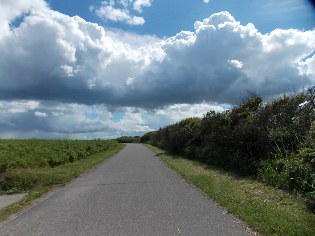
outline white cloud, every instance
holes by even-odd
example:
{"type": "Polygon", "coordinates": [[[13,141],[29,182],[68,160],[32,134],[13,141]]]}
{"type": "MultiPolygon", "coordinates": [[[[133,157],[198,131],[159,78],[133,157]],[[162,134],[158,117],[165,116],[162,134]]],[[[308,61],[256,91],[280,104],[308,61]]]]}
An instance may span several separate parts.
{"type": "Polygon", "coordinates": [[[46,117],[49,115],[47,113],[43,112],[35,111],[34,114],[35,116],[40,117],[46,117]]]}
{"type": "Polygon", "coordinates": [[[64,73],[66,77],[72,77],[79,72],[79,70],[74,68],[75,67],[67,65],[63,65],[59,67],[61,68],[61,69],[64,73]]]}
{"type": "Polygon", "coordinates": [[[140,113],[137,109],[131,108],[126,108],[123,117],[119,122],[111,124],[113,125],[111,126],[117,129],[121,135],[122,132],[130,133],[131,132],[136,132],[145,133],[155,130],[148,126],[142,116],[141,111],[140,113]]]}
{"type": "MultiPolygon", "coordinates": [[[[221,109],[220,103],[237,103],[247,90],[252,90],[265,97],[274,96],[294,89],[297,91],[315,84],[315,56],[311,53],[315,52],[315,30],[304,31],[292,29],[288,30],[275,30],[267,34],[260,33],[252,24],[242,25],[227,12],[220,12],[196,23],[194,32],[184,31],[164,40],[149,36],[144,36],[120,32],[110,32],[96,24],[88,22],[78,16],[72,17],[50,10],[44,1],[37,0],[38,5],[16,1],[5,1],[4,14],[0,16],[0,26],[9,26],[11,21],[20,14],[28,12],[21,25],[13,30],[9,27],[1,27],[0,42],[0,134],[10,135],[12,130],[19,130],[18,135],[32,136],[39,130],[47,136],[55,137],[64,133],[71,133],[79,137],[103,136],[111,137],[115,134],[135,133],[139,131],[145,132],[189,116],[200,116],[208,110],[221,109]],[[120,123],[112,121],[112,111],[117,107],[123,109],[124,115],[120,123]],[[17,3],[21,4],[17,12],[10,13],[10,9],[16,7],[17,3]],[[92,104],[106,104],[100,110],[92,104]],[[44,119],[34,119],[35,114],[46,117],[44,119]],[[131,106],[134,110],[128,110],[131,106]]],[[[106,5],[114,7],[116,3],[112,1],[106,5]]],[[[129,4],[126,0],[120,4],[129,4]]]]}
{"type": "Polygon", "coordinates": [[[312,77],[315,81],[315,55],[311,56],[313,57],[307,59],[305,63],[306,67],[307,67],[306,72],[307,75],[312,76],[312,77]]]}
{"type": "Polygon", "coordinates": [[[123,31],[118,29],[113,29],[110,31],[106,31],[107,38],[108,37],[117,40],[123,44],[128,45],[133,48],[149,48],[153,46],[151,45],[158,45],[161,41],[161,39],[153,35],[140,35],[135,33],[123,31]]]}
{"type": "Polygon", "coordinates": [[[24,19],[24,23],[13,31],[9,30],[0,42],[0,76],[1,88],[0,99],[26,99],[53,100],[87,104],[104,103],[109,105],[155,107],[177,103],[199,103],[203,101],[210,101],[222,103],[235,103],[248,90],[253,90],[266,97],[273,96],[293,89],[298,90],[314,84],[313,59],[300,60],[314,51],[315,31],[285,30],[276,30],[264,35],[259,32],[252,24],[242,25],[227,12],[220,12],[195,23],[195,32],[183,31],[170,38],[163,40],[124,33],[107,32],[99,25],[87,22],[78,16],[70,17],[48,9],[44,11],[34,11],[24,19]],[[131,81],[126,82],[126,78],[138,78],[131,81]]]}
{"type": "Polygon", "coordinates": [[[172,122],[177,122],[183,119],[193,117],[197,117],[202,118],[206,113],[210,111],[221,112],[225,110],[222,106],[215,104],[209,104],[205,102],[198,104],[175,104],[164,107],[161,109],[156,109],[155,112],[156,115],[160,115],[172,120],[172,122]]]}
{"type": "MultiPolygon", "coordinates": [[[[69,96],[74,96],[87,99],[89,95],[82,96],[87,90],[91,92],[91,96],[101,98],[99,102],[105,97],[111,98],[113,87],[118,88],[126,86],[125,81],[127,77],[134,77],[141,73],[154,60],[160,61],[163,56],[163,50],[157,46],[147,46],[146,40],[148,36],[144,38],[142,44],[139,36],[136,45],[131,45],[120,41],[117,34],[106,36],[103,28],[95,24],[89,23],[78,17],[70,17],[47,9],[45,12],[35,12],[26,17],[22,25],[13,31],[8,30],[7,36],[2,39],[0,45],[0,77],[2,98],[16,94],[22,98],[35,95],[39,100],[48,95],[52,100],[58,92],[58,97],[69,96]],[[66,80],[65,77],[72,77],[72,80],[66,80]],[[92,95],[95,91],[98,95],[92,95]]],[[[132,38],[131,42],[135,40],[135,36],[128,37],[124,36],[125,41],[132,38]]],[[[75,102],[77,100],[69,99],[75,102]]]]}
{"type": "Polygon", "coordinates": [[[0,20],[0,40],[2,36],[6,36],[12,26],[11,23],[15,18],[19,17],[32,12],[39,11],[43,12],[47,9],[47,5],[45,1],[41,0],[23,1],[25,0],[16,0],[12,1],[0,0],[1,9],[0,20]]]}
{"type": "Polygon", "coordinates": [[[243,67],[243,63],[237,60],[228,60],[228,63],[233,66],[240,69],[243,67]]]}
{"type": "Polygon", "coordinates": [[[40,102],[36,101],[32,101],[30,100],[28,101],[24,100],[21,100],[17,101],[0,101],[0,108],[3,112],[12,113],[23,113],[34,110],[40,105],[40,102]]]}
{"type": "Polygon", "coordinates": [[[115,1],[109,0],[111,1],[104,1],[102,2],[100,7],[97,7],[93,5],[88,9],[92,12],[95,11],[96,15],[105,20],[115,22],[122,22],[131,25],[142,25],[145,23],[145,19],[141,16],[134,15],[131,13],[131,9],[139,13],[142,13],[143,9],[143,7],[150,7],[152,4],[153,0],[123,0],[115,1]]]}
{"type": "Polygon", "coordinates": [[[203,2],[207,4],[208,2],[209,4],[210,0],[203,0],[203,2]]]}
{"type": "Polygon", "coordinates": [[[96,14],[100,17],[106,20],[108,20],[116,22],[124,22],[130,25],[142,25],[146,22],[145,21],[143,17],[135,16],[130,15],[129,11],[125,9],[120,9],[112,7],[114,6],[109,5],[107,6],[102,6],[96,10],[96,14]]]}
{"type": "Polygon", "coordinates": [[[152,4],[153,0],[136,0],[135,2],[134,0],[133,9],[139,12],[140,13],[142,12],[142,8],[145,7],[150,7],[152,4]]]}
{"type": "Polygon", "coordinates": [[[44,138],[62,138],[66,135],[71,135],[71,138],[114,138],[123,135],[132,135],[143,134],[152,130],[142,116],[141,112],[134,108],[120,108],[124,115],[119,121],[112,121],[113,115],[111,111],[103,105],[86,105],[71,103],[63,103],[30,101],[35,104],[33,104],[22,101],[2,102],[0,104],[0,131],[0,138],[31,138],[35,137],[44,138]],[[25,109],[22,113],[21,111],[8,113],[8,110],[16,108],[18,103],[24,104],[25,109]],[[41,118],[46,119],[34,119],[34,116],[41,118]]]}
{"type": "Polygon", "coordinates": [[[307,56],[307,58],[297,63],[299,67],[300,74],[304,74],[311,78],[315,81],[315,52],[314,50],[312,57],[311,55],[307,56]]]}
{"type": "Polygon", "coordinates": [[[311,58],[303,64],[303,74],[300,68],[300,60],[315,50],[315,30],[305,31],[292,29],[288,30],[275,30],[268,34],[261,34],[252,24],[242,25],[238,22],[227,12],[222,12],[213,15],[206,19],[195,23],[195,32],[182,32],[173,37],[167,39],[161,44],[165,54],[164,60],[156,66],[154,71],[138,77],[134,86],[149,88],[152,100],[156,100],[172,103],[199,102],[203,100],[232,103],[237,103],[247,90],[255,91],[264,97],[275,96],[290,91],[296,91],[314,85],[315,81],[311,67],[311,58]]]}

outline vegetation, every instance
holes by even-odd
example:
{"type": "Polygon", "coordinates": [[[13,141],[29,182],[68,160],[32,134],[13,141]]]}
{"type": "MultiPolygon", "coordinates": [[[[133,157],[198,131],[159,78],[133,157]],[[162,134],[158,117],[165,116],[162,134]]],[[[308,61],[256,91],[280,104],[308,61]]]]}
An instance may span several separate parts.
{"type": "MultiPolygon", "coordinates": [[[[25,191],[31,189],[42,181],[43,177],[39,172],[44,169],[43,175],[49,169],[54,169],[59,166],[69,163],[74,163],[80,160],[85,159],[94,154],[117,148],[121,146],[116,141],[92,140],[34,140],[0,140],[0,192],[16,192],[25,191]]],[[[55,170],[52,170],[51,173],[55,170]]]]}
{"type": "Polygon", "coordinates": [[[139,143],[140,141],[140,136],[123,136],[118,138],[117,137],[117,141],[120,143],[139,143]]]}
{"type": "Polygon", "coordinates": [[[161,150],[155,147],[149,146],[152,150],[156,152],[163,162],[177,172],[187,181],[192,184],[218,203],[225,208],[228,212],[233,214],[249,225],[251,229],[265,235],[302,235],[307,236],[315,235],[315,215],[308,211],[308,207],[303,198],[292,194],[288,194],[284,191],[268,186],[250,178],[239,177],[233,174],[209,167],[209,165],[203,163],[178,156],[173,156],[167,155],[161,150]]]}
{"type": "MultiPolygon", "coordinates": [[[[17,192],[28,189],[28,194],[22,200],[3,209],[0,209],[0,221],[4,220],[10,215],[18,211],[35,199],[57,186],[61,186],[103,161],[116,154],[124,145],[118,143],[114,141],[101,141],[109,145],[108,150],[91,155],[87,158],[81,159],[74,162],[56,166],[54,167],[47,166],[35,168],[17,168],[6,174],[9,178],[8,182],[11,183],[12,188],[6,191],[6,193],[11,192],[17,192]]],[[[47,143],[51,143],[48,140],[47,143]]],[[[36,143],[35,140],[32,141],[36,143]]]]}
{"type": "Polygon", "coordinates": [[[187,158],[200,161],[208,165],[231,171],[239,175],[254,177],[268,184],[287,190],[303,194],[310,200],[310,205],[314,211],[315,191],[315,110],[315,93],[313,88],[306,92],[290,96],[285,95],[279,98],[264,104],[262,98],[252,93],[239,105],[230,110],[220,113],[209,111],[202,119],[196,118],[190,118],[143,136],[140,141],[148,143],[166,150],[173,154],[182,155],[187,158]]]}

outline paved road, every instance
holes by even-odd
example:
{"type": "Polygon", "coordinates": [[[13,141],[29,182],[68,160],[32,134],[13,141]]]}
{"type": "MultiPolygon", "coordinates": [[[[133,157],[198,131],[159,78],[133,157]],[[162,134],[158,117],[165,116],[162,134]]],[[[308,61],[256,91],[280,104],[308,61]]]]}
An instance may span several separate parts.
{"type": "Polygon", "coordinates": [[[52,196],[5,225],[0,230],[0,235],[17,235],[21,236],[50,235],[73,235],[77,236],[96,235],[134,235],[163,235],[167,236],[176,235],[248,235],[245,229],[238,224],[234,223],[235,219],[228,215],[197,191],[187,184],[172,171],[163,165],[159,159],[147,148],[139,144],[129,144],[122,151],[89,173],[84,175],[62,189],[52,196]]]}
{"type": "Polygon", "coordinates": [[[4,195],[0,195],[0,208],[3,208],[13,203],[17,202],[23,198],[23,197],[27,195],[26,193],[22,193],[20,194],[4,195]]]}

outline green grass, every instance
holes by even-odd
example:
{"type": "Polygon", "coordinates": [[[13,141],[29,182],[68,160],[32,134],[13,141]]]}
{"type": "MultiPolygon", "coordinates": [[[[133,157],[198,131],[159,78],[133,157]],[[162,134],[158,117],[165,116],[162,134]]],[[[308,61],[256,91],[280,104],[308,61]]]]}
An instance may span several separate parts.
{"type": "MultiPolygon", "coordinates": [[[[100,152],[105,151],[112,146],[117,144],[117,141],[111,140],[56,140],[34,139],[28,140],[0,140],[0,177],[4,175],[8,171],[18,168],[32,168],[30,169],[41,167],[55,167],[70,162],[74,162],[100,152]]],[[[2,190],[6,188],[2,185],[2,190]]]]}
{"type": "MultiPolygon", "coordinates": [[[[18,185],[23,185],[24,189],[28,185],[30,186],[30,190],[27,196],[18,202],[0,210],[0,221],[2,221],[9,217],[12,214],[17,212],[27,205],[33,200],[41,196],[54,188],[62,186],[78,176],[94,167],[98,164],[111,157],[120,151],[124,146],[123,144],[112,145],[108,150],[90,156],[85,159],[82,159],[72,163],[67,163],[53,168],[49,167],[45,167],[32,169],[25,169],[23,168],[15,169],[10,178],[13,178],[13,182],[17,185],[16,189],[12,189],[8,192],[20,192],[18,185]]],[[[2,191],[3,194],[7,192],[2,191]]]]}
{"type": "Polygon", "coordinates": [[[296,195],[287,193],[278,189],[265,185],[253,179],[241,178],[231,174],[215,169],[195,161],[188,160],[177,156],[176,157],[165,154],[163,150],[147,145],[150,148],[158,155],[165,164],[174,170],[187,181],[202,191],[210,198],[214,200],[220,205],[224,207],[229,212],[236,216],[248,225],[253,230],[263,235],[299,235],[308,236],[315,235],[315,215],[309,211],[306,200],[296,195]]]}

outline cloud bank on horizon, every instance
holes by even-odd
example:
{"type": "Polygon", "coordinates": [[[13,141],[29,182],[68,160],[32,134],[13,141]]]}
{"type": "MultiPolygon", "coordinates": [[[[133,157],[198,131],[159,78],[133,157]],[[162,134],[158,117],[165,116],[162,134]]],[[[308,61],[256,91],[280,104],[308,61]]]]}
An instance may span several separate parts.
{"type": "MultiPolygon", "coordinates": [[[[224,107],[219,104],[235,104],[249,90],[254,91],[266,98],[277,96],[286,92],[299,91],[315,84],[315,29],[304,31],[296,29],[283,30],[278,29],[266,34],[260,33],[253,24],[242,25],[228,12],[219,12],[203,20],[194,23],[194,31],[181,31],[172,37],[161,39],[152,36],[150,40],[145,36],[135,36],[126,32],[123,39],[119,33],[104,29],[102,26],[86,21],[78,16],[71,17],[51,9],[44,0],[24,1],[1,2],[0,29],[0,106],[0,137],[34,137],[40,135],[47,137],[58,137],[64,133],[79,134],[75,137],[108,137],[131,133],[140,133],[147,132],[169,123],[195,114],[200,116],[210,110],[222,111],[224,107]],[[20,19],[20,24],[16,24],[16,19],[20,19]],[[117,121],[115,114],[120,114],[117,121]]],[[[115,1],[105,1],[101,7],[91,9],[99,16],[111,20],[121,20],[131,24],[137,24],[143,21],[130,14],[129,7],[140,14],[144,7],[150,7],[153,1],[146,0],[120,1],[124,8],[117,9],[115,1]],[[106,13],[107,9],[121,11],[112,16],[106,13]]]]}

